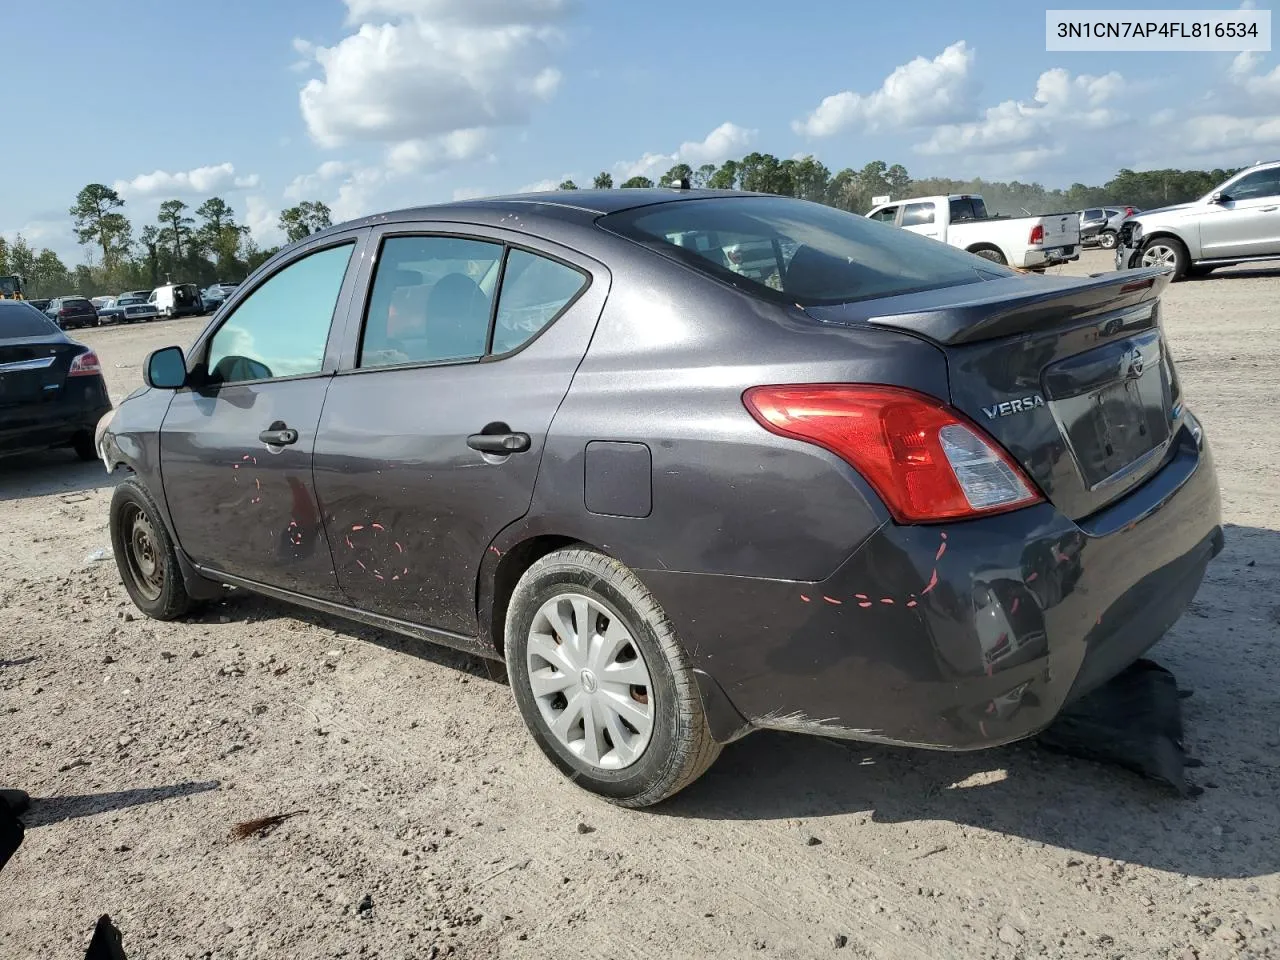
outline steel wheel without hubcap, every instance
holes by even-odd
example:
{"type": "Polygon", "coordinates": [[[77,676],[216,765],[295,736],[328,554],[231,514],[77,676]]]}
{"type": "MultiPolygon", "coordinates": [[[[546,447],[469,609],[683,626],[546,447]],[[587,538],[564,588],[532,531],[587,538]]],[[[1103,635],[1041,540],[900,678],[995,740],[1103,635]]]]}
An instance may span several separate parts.
{"type": "Polygon", "coordinates": [[[583,762],[598,769],[619,770],[634,764],[643,755],[652,735],[655,716],[650,675],[642,655],[624,621],[596,600],[577,593],[562,593],[543,604],[534,616],[529,632],[526,657],[530,685],[537,708],[551,735],[583,762]]]}
{"type": "Polygon", "coordinates": [[[1178,259],[1178,251],[1172,246],[1168,244],[1157,242],[1144,249],[1141,262],[1145,267],[1158,266],[1176,268],[1178,259]]]}
{"type": "Polygon", "coordinates": [[[164,586],[164,570],[154,528],[145,513],[135,505],[128,505],[121,519],[123,529],[126,535],[126,560],[135,585],[141,594],[150,602],[159,599],[164,586]]]}

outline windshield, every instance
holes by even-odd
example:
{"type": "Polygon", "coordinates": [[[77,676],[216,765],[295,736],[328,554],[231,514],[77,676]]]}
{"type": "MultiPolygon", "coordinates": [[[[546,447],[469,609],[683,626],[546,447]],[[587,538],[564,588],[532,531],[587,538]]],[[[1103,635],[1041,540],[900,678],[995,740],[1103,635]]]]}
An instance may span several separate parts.
{"type": "Polygon", "coordinates": [[[136,297],[124,297],[116,301],[116,305],[123,306],[141,304],[146,303],[143,299],[136,297]]]}
{"type": "Polygon", "coordinates": [[[697,270],[778,301],[810,305],[855,301],[976,282],[1011,272],[939,242],[824,205],[782,197],[723,197],[677,201],[644,207],[602,217],[598,225],[682,261],[697,270]]]}

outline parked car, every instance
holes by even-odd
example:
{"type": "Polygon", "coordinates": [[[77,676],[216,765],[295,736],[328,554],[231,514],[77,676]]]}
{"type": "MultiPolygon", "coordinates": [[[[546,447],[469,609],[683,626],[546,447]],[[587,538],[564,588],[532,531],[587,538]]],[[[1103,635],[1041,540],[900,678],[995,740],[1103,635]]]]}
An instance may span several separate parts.
{"type": "Polygon", "coordinates": [[[1083,220],[1080,226],[1080,241],[1086,246],[1097,246],[1107,250],[1115,250],[1116,239],[1120,232],[1120,225],[1127,219],[1143,211],[1134,206],[1114,207],[1107,206],[1101,212],[1107,219],[1089,223],[1092,235],[1085,241],[1083,220]]]}
{"type": "Polygon", "coordinates": [[[1106,228],[1109,222],[1117,216],[1126,212],[1133,213],[1133,207],[1124,208],[1112,206],[1091,208],[1079,212],[1081,246],[1088,246],[1101,245],[1100,235],[1106,228]]]}
{"type": "Polygon", "coordinates": [[[1154,266],[1169,268],[1175,281],[1189,275],[1203,275],[1217,267],[1280,260],[1280,161],[1257,164],[1241,171],[1197,201],[1145,211],[1120,225],[1114,263],[1117,270],[1154,266]]]}
{"type": "Polygon", "coordinates": [[[36,309],[44,313],[51,302],[51,299],[35,299],[26,301],[28,303],[36,309]]]}
{"type": "Polygon", "coordinates": [[[1217,478],[1201,427],[1184,402],[1157,308],[1168,279],[1159,270],[1045,280],[822,204],[734,191],[635,189],[500,198],[401,211],[340,225],[286,248],[253,274],[186,351],[173,345],[148,356],[142,388],[98,428],[103,463],[132,470],[113,495],[108,525],[120,574],[133,602],[149,617],[173,620],[227,584],[507,662],[514,702],[542,752],[578,784],[624,806],[655,804],[699,777],[726,743],[760,727],[956,751],[993,746],[1037,734],[1069,703],[1131,664],[1180,617],[1222,544],[1217,478]],[[778,290],[725,265],[726,245],[777,243],[791,251],[778,290]]]}
{"type": "Polygon", "coordinates": [[[46,315],[22,301],[1,301],[0,306],[0,455],[9,455],[70,445],[83,460],[95,459],[94,428],[111,406],[97,356],[90,348],[67,337],[46,315]]]}
{"type": "Polygon", "coordinates": [[[92,303],[96,310],[100,310],[109,303],[114,301],[115,298],[107,296],[91,297],[89,302],[92,303]]]}
{"type": "Polygon", "coordinates": [[[123,294],[118,298],[112,299],[107,307],[99,310],[99,319],[106,322],[142,322],[157,319],[159,315],[154,305],[150,303],[144,298],[128,294],[123,294]]]}
{"type": "Polygon", "coordinates": [[[212,313],[233,293],[237,285],[233,284],[218,283],[211,285],[200,293],[205,312],[212,313]]]}
{"type": "Polygon", "coordinates": [[[1014,218],[988,215],[983,197],[975,195],[951,195],[917,198],[878,205],[866,214],[869,219],[896,226],[962,249],[994,262],[1026,269],[1039,270],[1079,258],[1080,235],[1078,218],[1073,213],[1014,218]]]}
{"type": "Polygon", "coordinates": [[[149,293],[148,300],[163,318],[169,319],[185,316],[196,316],[205,312],[197,285],[190,283],[166,284],[149,293]]]}
{"type": "Polygon", "coordinates": [[[82,327],[99,327],[99,320],[96,309],[91,302],[82,296],[59,297],[50,301],[45,313],[62,329],[72,329],[82,327]]]}

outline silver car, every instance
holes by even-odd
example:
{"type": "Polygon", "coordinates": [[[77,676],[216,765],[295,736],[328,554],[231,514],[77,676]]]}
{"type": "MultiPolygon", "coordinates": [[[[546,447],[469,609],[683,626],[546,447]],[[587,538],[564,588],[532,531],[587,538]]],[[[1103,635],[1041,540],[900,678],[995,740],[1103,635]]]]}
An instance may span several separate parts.
{"type": "Polygon", "coordinates": [[[1147,211],[1124,221],[1120,226],[1114,262],[1117,270],[1146,266],[1164,266],[1171,269],[1174,279],[1203,274],[1217,267],[1249,262],[1280,260],[1280,161],[1259,163],[1239,172],[1207,195],[1192,202],[1147,211]]]}

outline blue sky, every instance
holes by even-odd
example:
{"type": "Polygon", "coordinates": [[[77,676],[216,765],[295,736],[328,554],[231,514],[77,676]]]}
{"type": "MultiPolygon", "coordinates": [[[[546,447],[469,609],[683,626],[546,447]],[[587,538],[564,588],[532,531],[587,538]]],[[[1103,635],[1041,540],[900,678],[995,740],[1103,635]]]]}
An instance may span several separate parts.
{"type": "MultiPolygon", "coordinates": [[[[854,2],[850,0],[744,1],[721,5],[651,0],[227,0],[215,7],[178,0],[44,0],[7,8],[5,50],[10,105],[29,148],[4,150],[0,232],[53,248],[71,264],[82,261],[66,212],[80,186],[96,180],[119,187],[135,225],[152,220],[159,201],[177,196],[194,206],[215,192],[228,200],[262,243],[278,242],[275,215],[297,199],[323,199],[340,219],[399,206],[531,188],[569,176],[582,183],[599,171],[656,176],[677,161],[716,162],[757,149],[784,157],[811,152],[834,170],[878,159],[904,164],[912,174],[1034,179],[1050,185],[1104,182],[1118,167],[1225,166],[1280,156],[1280,62],[1274,54],[1186,53],[1046,53],[1043,9],[1020,2],[854,2]]],[[[1130,8],[1200,8],[1208,4],[1128,1],[1130,8]]]]}

